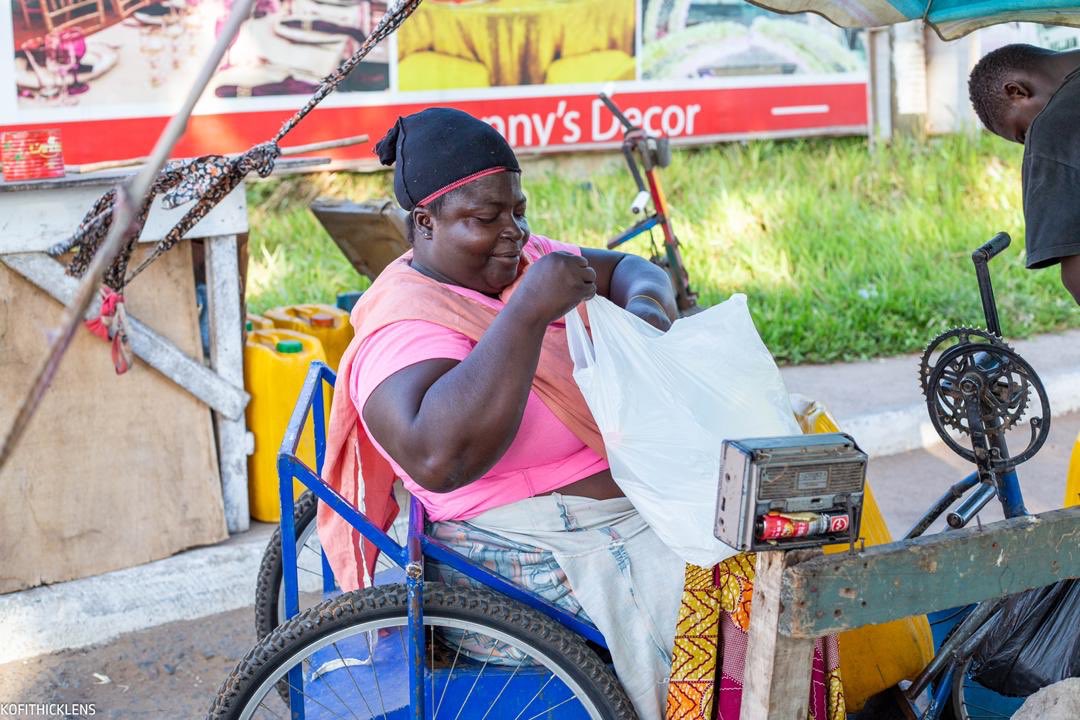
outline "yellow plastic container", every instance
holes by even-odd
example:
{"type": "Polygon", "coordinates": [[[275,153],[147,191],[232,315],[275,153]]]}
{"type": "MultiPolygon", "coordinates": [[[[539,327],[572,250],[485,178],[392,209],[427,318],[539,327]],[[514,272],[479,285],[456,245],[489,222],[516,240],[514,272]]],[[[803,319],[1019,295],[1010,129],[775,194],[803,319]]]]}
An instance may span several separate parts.
{"type": "MultiPolygon", "coordinates": [[[[285,329],[273,328],[266,330],[254,330],[248,334],[244,356],[245,386],[251,397],[245,412],[248,426],[255,438],[254,453],[248,458],[250,514],[256,521],[277,522],[280,518],[280,503],[277,458],[284,433],[311,363],[316,360],[325,361],[325,354],[319,340],[308,335],[285,329]]],[[[315,470],[314,435],[309,416],[302,432],[296,455],[310,467],[315,470]]],[[[330,396],[324,395],[324,421],[329,418],[330,396]]],[[[305,490],[302,484],[294,481],[294,498],[305,490]]]]}
{"type": "Polygon", "coordinates": [[[272,321],[275,327],[292,330],[310,335],[320,340],[325,351],[327,364],[336,371],[342,355],[353,337],[353,332],[348,313],[333,306],[321,304],[303,304],[274,308],[264,313],[265,317],[272,321]]]}
{"type": "MultiPolygon", "coordinates": [[[[876,625],[865,626],[839,634],[840,668],[848,712],[859,711],[869,698],[905,679],[912,680],[933,658],[933,638],[926,616],[914,616],[876,625]]],[[[868,480],[865,488],[863,512],[860,534],[868,547],[892,542],[892,537],[874,497],[868,480]]],[[[809,400],[796,416],[805,433],[839,432],[837,424],[822,405],[809,400]]],[[[846,552],[848,545],[833,545],[825,548],[825,553],[846,552]]]]}
{"type": "Polygon", "coordinates": [[[255,330],[273,329],[274,323],[269,319],[261,315],[247,313],[245,320],[245,325],[246,331],[250,333],[255,330]]]}
{"type": "Polygon", "coordinates": [[[1063,507],[1071,507],[1080,505],[1080,434],[1078,434],[1072,450],[1070,462],[1067,472],[1066,481],[1066,487],[1063,507]]]}

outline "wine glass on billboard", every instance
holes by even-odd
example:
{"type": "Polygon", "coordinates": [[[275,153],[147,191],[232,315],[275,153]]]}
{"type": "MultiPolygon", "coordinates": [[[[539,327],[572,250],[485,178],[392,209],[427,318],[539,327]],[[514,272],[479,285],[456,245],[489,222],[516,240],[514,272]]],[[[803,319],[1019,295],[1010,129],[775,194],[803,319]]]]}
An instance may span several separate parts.
{"type": "Polygon", "coordinates": [[[78,80],[78,73],[87,51],[85,36],[81,29],[73,27],[60,31],[60,45],[67,51],[69,60],[71,64],[71,75],[72,81],[67,88],[67,94],[71,96],[78,95],[86,92],[90,88],[87,84],[78,80]]]}

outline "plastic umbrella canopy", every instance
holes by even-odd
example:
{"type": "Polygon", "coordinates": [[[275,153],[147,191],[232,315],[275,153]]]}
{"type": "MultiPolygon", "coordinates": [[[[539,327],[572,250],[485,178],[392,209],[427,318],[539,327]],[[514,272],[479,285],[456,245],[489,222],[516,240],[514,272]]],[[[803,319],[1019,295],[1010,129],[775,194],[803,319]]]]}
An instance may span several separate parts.
{"type": "Polygon", "coordinates": [[[1004,22],[1023,21],[1080,26],[1080,3],[1061,0],[748,0],[753,4],[767,9],[786,13],[815,12],[844,27],[875,27],[922,19],[932,26],[944,40],[955,39],[981,27],[1004,22]]]}

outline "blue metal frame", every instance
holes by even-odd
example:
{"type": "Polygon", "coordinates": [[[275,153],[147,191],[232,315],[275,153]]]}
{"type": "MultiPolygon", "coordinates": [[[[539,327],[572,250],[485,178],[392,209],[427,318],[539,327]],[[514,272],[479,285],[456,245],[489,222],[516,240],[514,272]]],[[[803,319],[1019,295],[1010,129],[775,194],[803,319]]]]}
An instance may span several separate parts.
{"type": "Polygon", "coordinates": [[[657,214],[652,214],[632,226],[625,231],[608,242],[607,249],[614,249],[627,242],[637,236],[661,224],[662,218],[657,214]]]}
{"type": "MultiPolygon", "coordinates": [[[[326,430],[324,422],[324,391],[335,384],[336,374],[322,362],[313,362],[290,418],[278,454],[279,489],[281,508],[282,573],[285,618],[291,618],[300,613],[296,555],[294,480],[301,483],[406,572],[408,611],[411,714],[416,720],[424,720],[424,660],[426,651],[423,614],[424,557],[430,557],[501,593],[542,613],[603,648],[607,647],[603,637],[595,627],[536,594],[515,585],[471,561],[463,555],[424,533],[425,517],[422,505],[414,498],[410,499],[408,532],[405,547],[399,544],[321,480],[326,450],[326,430]],[[315,442],[316,467],[314,471],[296,456],[301,433],[310,414],[315,442]]],[[[289,672],[290,703],[294,720],[303,720],[303,669],[299,666],[289,672]]],[[[334,589],[333,573],[323,553],[324,591],[328,592],[334,589]]]]}

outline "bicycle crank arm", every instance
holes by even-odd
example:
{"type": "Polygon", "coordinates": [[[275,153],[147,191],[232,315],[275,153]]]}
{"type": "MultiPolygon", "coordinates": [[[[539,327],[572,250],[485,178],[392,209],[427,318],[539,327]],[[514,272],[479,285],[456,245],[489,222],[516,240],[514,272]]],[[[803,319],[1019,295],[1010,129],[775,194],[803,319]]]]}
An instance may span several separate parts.
{"type": "Polygon", "coordinates": [[[993,499],[997,496],[997,489],[993,483],[982,482],[977,490],[960,505],[957,509],[946,516],[946,521],[950,527],[956,529],[963,528],[993,499]]]}

